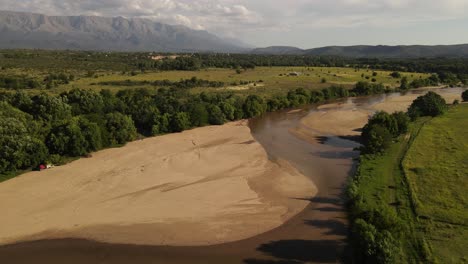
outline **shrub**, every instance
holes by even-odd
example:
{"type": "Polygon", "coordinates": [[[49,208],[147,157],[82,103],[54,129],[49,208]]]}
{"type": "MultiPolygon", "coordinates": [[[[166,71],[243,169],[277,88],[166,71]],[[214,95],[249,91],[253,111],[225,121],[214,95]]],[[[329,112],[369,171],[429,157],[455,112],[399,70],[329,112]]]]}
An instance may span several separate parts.
{"type": "Polygon", "coordinates": [[[466,102],[468,101],[468,90],[465,90],[462,94],[462,99],[465,103],[466,102]]]}
{"type": "Polygon", "coordinates": [[[442,114],[447,110],[446,102],[440,95],[431,91],[426,94],[417,98],[411,105],[408,110],[408,114],[413,120],[421,116],[430,116],[434,117],[442,114]]]}
{"type": "Polygon", "coordinates": [[[364,151],[368,153],[380,153],[386,150],[390,146],[392,139],[392,135],[389,130],[385,127],[381,125],[374,124],[369,126],[366,125],[365,129],[363,131],[364,151]]]}

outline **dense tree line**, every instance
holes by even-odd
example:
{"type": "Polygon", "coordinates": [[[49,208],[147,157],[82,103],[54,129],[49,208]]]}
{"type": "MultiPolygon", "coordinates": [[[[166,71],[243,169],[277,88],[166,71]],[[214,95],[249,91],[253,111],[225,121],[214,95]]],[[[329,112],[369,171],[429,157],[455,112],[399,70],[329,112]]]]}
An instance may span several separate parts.
{"type": "Polygon", "coordinates": [[[191,77],[193,78],[177,81],[164,80],[146,81],[147,80],[139,81],[130,80],[118,81],[106,81],[97,83],[93,83],[92,85],[115,86],[136,86],[151,85],[157,87],[171,87],[184,88],[207,87],[221,87],[225,86],[225,82],[216,81],[212,81],[196,78],[198,77],[191,77]]]}
{"type": "Polygon", "coordinates": [[[49,74],[42,80],[37,79],[39,78],[32,77],[25,75],[10,75],[6,76],[0,75],[0,88],[13,89],[13,90],[24,89],[39,89],[44,87],[49,89],[57,86],[61,84],[68,84],[69,82],[74,80],[74,75],[68,75],[64,73],[58,74],[49,74]]]}
{"type": "MultiPolygon", "coordinates": [[[[195,95],[182,85],[176,85],[170,88],[148,89],[143,88],[121,90],[115,93],[105,89],[98,92],[92,90],[74,89],[55,96],[44,93],[32,95],[22,91],[0,93],[3,110],[0,117],[3,140],[8,147],[4,148],[0,158],[3,164],[0,168],[0,173],[36,166],[43,162],[60,163],[62,158],[82,156],[94,151],[116,145],[124,144],[135,139],[140,135],[149,136],[182,131],[190,128],[208,125],[220,125],[228,121],[255,117],[266,112],[349,96],[348,90],[339,86],[333,86],[319,90],[307,90],[299,88],[282,95],[277,95],[266,98],[258,95],[239,95],[233,92],[203,92],[195,95]],[[36,152],[41,154],[32,157],[36,152]]],[[[192,79],[187,83],[199,82],[199,79],[192,79]]]]}
{"type": "Polygon", "coordinates": [[[34,78],[23,75],[17,76],[4,76],[0,75],[0,88],[13,89],[32,89],[39,88],[41,87],[41,83],[37,80],[34,78]]]}

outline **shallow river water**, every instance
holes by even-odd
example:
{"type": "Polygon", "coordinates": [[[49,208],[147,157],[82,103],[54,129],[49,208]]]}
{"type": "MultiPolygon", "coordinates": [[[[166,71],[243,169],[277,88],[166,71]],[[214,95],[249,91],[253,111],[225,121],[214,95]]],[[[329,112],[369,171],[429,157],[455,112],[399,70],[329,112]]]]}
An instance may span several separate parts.
{"type": "MultiPolygon", "coordinates": [[[[343,191],[346,181],[356,164],[354,160],[359,154],[354,148],[360,146],[356,142],[328,134],[319,134],[314,130],[314,138],[298,138],[290,131],[299,127],[306,130],[313,130],[314,127],[302,127],[300,120],[317,110],[317,106],[307,106],[298,111],[282,111],[266,114],[249,122],[254,137],[265,149],[273,161],[279,159],[286,160],[314,182],[318,189],[317,195],[313,197],[291,197],[291,199],[302,199],[310,201],[309,205],[300,213],[279,227],[251,238],[235,242],[211,246],[189,247],[118,245],[83,240],[67,239],[29,242],[0,247],[0,263],[214,263],[242,263],[253,264],[274,263],[278,264],[313,263],[333,263],[345,261],[349,255],[346,244],[347,223],[344,205],[343,191]]],[[[410,96],[415,93],[425,93],[424,89],[403,95],[398,93],[360,98],[349,98],[345,100],[346,104],[339,104],[332,106],[337,108],[344,107],[372,111],[372,105],[397,97],[410,96]]],[[[454,88],[450,89],[438,89],[439,94],[461,94],[462,89],[454,88]]]]}

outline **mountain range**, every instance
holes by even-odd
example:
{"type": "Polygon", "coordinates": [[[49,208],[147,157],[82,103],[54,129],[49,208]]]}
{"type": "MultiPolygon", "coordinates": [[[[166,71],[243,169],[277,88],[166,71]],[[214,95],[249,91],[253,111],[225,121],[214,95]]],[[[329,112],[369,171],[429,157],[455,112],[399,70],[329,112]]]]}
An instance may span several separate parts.
{"type": "Polygon", "coordinates": [[[384,45],[372,46],[368,45],[346,46],[332,46],[309,49],[302,49],[294,47],[284,46],[274,46],[263,48],[256,48],[250,52],[254,54],[289,55],[304,55],[327,56],[339,56],[361,58],[359,57],[392,58],[405,58],[428,57],[463,57],[468,58],[468,44],[462,44],[458,45],[438,45],[434,46],[422,45],[410,45],[388,46],[384,45]]]}
{"type": "Polygon", "coordinates": [[[366,45],[352,46],[332,46],[310,49],[303,49],[287,46],[274,46],[263,48],[255,48],[238,40],[222,38],[203,30],[195,30],[184,26],[164,24],[147,19],[137,18],[85,16],[49,16],[40,14],[8,11],[0,11],[0,49],[58,49],[81,50],[114,51],[145,51],[168,52],[211,52],[286,55],[301,55],[363,57],[409,58],[418,57],[463,57],[468,58],[468,44],[428,46],[422,45],[402,46],[370,46],[366,45]]]}
{"type": "Polygon", "coordinates": [[[79,16],[48,16],[40,14],[6,11],[0,11],[0,48],[68,49],[75,50],[131,51],[185,52],[244,52],[249,50],[248,46],[219,37],[206,31],[194,30],[184,26],[159,23],[148,19],[115,17],[79,16]]]}

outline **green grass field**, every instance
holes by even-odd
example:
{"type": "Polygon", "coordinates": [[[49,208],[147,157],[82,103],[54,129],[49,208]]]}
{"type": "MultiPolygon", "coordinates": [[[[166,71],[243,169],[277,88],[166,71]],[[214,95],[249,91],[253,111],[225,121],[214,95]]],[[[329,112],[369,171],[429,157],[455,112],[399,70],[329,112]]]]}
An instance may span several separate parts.
{"type": "Polygon", "coordinates": [[[468,245],[468,120],[468,104],[463,104],[452,108],[445,115],[430,120],[422,129],[419,135],[411,146],[403,163],[415,200],[417,214],[420,219],[421,230],[430,243],[434,257],[442,263],[459,263],[466,262],[468,257],[467,249],[468,245]]]}
{"type": "MultiPolygon", "coordinates": [[[[104,88],[113,90],[128,89],[130,87],[120,86],[114,86],[92,85],[108,81],[123,81],[127,80],[138,81],[145,81],[166,80],[177,81],[194,77],[211,81],[219,81],[224,82],[226,87],[222,88],[196,88],[192,91],[199,92],[206,90],[212,91],[235,90],[241,93],[252,94],[273,93],[284,92],[284,89],[294,89],[298,88],[317,89],[328,87],[331,85],[342,85],[346,87],[352,87],[357,81],[366,81],[371,82],[374,77],[377,83],[382,83],[386,86],[395,87],[399,86],[399,79],[392,78],[389,71],[375,71],[377,75],[373,76],[374,71],[369,69],[364,69],[356,70],[352,68],[320,67],[258,67],[252,70],[248,70],[242,71],[239,75],[234,69],[221,69],[217,68],[209,69],[204,69],[197,71],[159,71],[140,73],[134,76],[126,73],[111,71],[99,71],[95,73],[96,77],[86,77],[86,73],[82,72],[67,72],[75,75],[77,79],[69,84],[58,86],[47,91],[56,94],[74,88],[94,89],[99,90],[104,88]],[[252,85],[248,86],[242,85],[234,86],[233,83],[238,83],[242,82],[252,82],[252,85]],[[288,76],[292,72],[297,72],[300,76],[288,76]],[[325,83],[321,82],[323,78],[327,81],[325,83]]],[[[15,68],[3,70],[0,74],[26,74],[42,80],[49,73],[30,69],[26,70],[15,68]]],[[[430,75],[419,73],[400,73],[404,76],[408,77],[409,81],[420,78],[426,78],[430,75]]],[[[130,88],[152,87],[151,86],[134,86],[130,88]]]]}
{"type": "Polygon", "coordinates": [[[404,225],[404,231],[400,238],[401,248],[397,259],[398,263],[412,262],[417,263],[425,262],[444,263],[466,263],[468,259],[466,251],[468,244],[468,176],[468,104],[462,104],[451,108],[448,112],[442,116],[434,118],[421,118],[411,124],[408,135],[400,137],[384,154],[375,156],[362,156],[358,171],[359,179],[358,188],[365,201],[364,207],[368,210],[375,208],[392,208],[404,225]]]}

